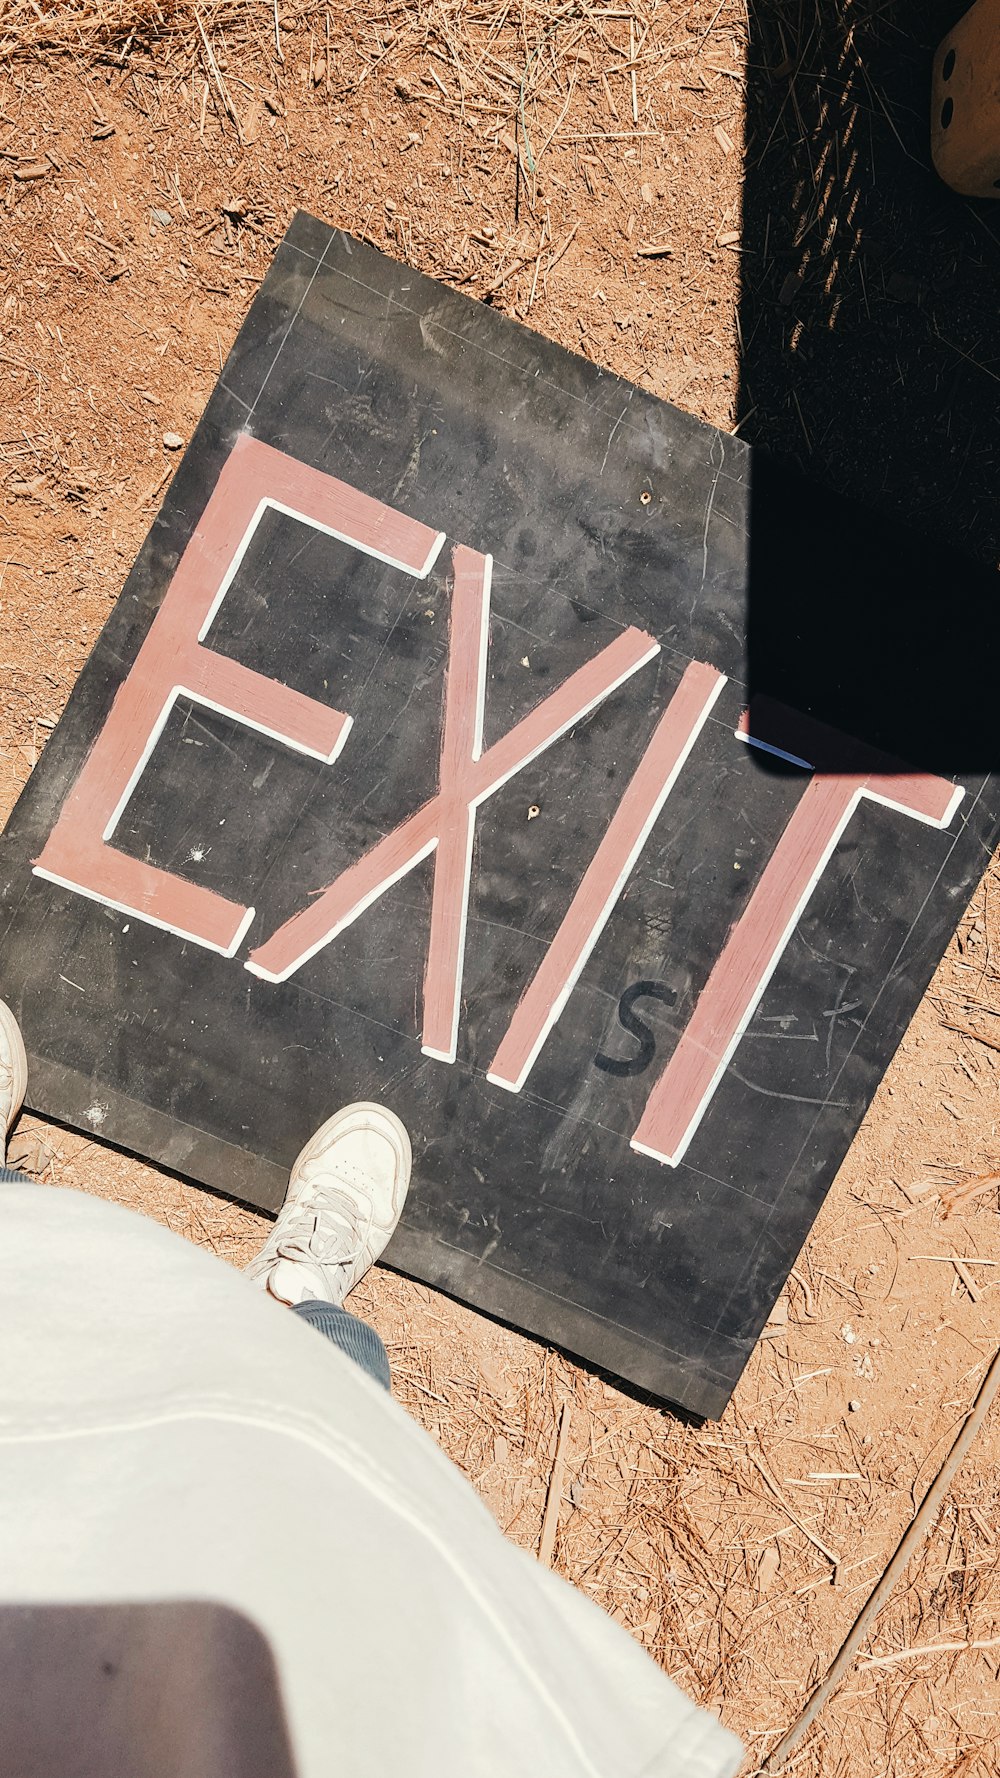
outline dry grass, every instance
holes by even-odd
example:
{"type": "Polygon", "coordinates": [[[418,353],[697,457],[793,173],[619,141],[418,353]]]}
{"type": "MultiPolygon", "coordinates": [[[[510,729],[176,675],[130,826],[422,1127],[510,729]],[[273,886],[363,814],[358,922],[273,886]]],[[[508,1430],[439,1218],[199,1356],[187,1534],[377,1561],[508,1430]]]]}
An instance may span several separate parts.
{"type": "MultiPolygon", "coordinates": [[[[722,37],[721,15],[734,7],[638,0],[634,6],[596,6],[577,0],[556,7],[531,0],[390,0],[368,7],[217,0],[206,4],[13,0],[0,10],[0,49],[18,81],[43,57],[71,66],[84,84],[97,131],[104,127],[105,92],[125,93],[143,115],[169,131],[185,109],[197,122],[199,140],[214,132],[243,151],[260,141],[264,127],[303,105],[348,138],[312,206],[321,211],[345,203],[358,136],[379,137],[391,112],[406,132],[398,143],[425,194],[415,205],[373,201],[351,221],[354,233],[523,320],[548,296],[550,278],[592,222],[611,253],[626,303],[616,307],[606,269],[597,295],[622,330],[656,318],[640,292],[657,285],[688,218],[678,215],[662,179],[664,142],[673,131],[718,166],[712,202],[700,206],[699,256],[731,262],[708,282],[731,282],[740,246],[736,207],[726,200],[739,165],[741,27],[722,37]],[[459,197],[461,207],[427,198],[427,172],[443,197],[459,197]],[[439,162],[429,150],[433,140],[448,144],[439,162]],[[584,187],[584,209],[573,200],[576,186],[584,187]]],[[[705,350],[689,354],[666,387],[627,350],[639,334],[618,340],[617,368],[700,411],[694,387],[709,380],[711,361],[730,348],[714,329],[718,299],[708,295],[700,265],[684,279],[703,316],[705,350]]],[[[222,218],[228,242],[242,248],[253,229],[272,248],[284,225],[267,186],[246,168],[239,191],[240,219],[222,218]]],[[[574,346],[593,358],[603,354],[582,321],[574,346]]],[[[642,325],[643,347],[654,349],[655,331],[642,325]]],[[[121,276],[121,259],[107,261],[106,274],[121,276]]]]}
{"type": "MultiPolygon", "coordinates": [[[[7,193],[3,385],[10,416],[0,458],[17,546],[0,579],[12,680],[0,740],[1,793],[8,804],[39,752],[170,476],[160,435],[192,426],[289,214],[300,202],[411,263],[499,306],[723,426],[731,426],[746,12],[732,0],[556,7],[526,4],[286,5],[230,0],[196,7],[15,2],[0,8],[9,166],[53,150],[51,180],[11,180],[7,193]],[[173,214],[165,231],[149,220],[163,206],[173,214]]],[[[889,1077],[722,1424],[699,1429],[413,1283],[378,1271],[354,1299],[388,1341],[398,1396],[466,1473],[514,1540],[551,1562],[623,1624],[688,1692],[720,1709],[760,1761],[790,1725],[877,1577],[979,1379],[993,1335],[990,1270],[975,1301],[952,1265],[917,1262],[922,1253],[1000,1258],[996,1230],[996,1053],[948,1020],[989,1036],[1000,1001],[1000,877],[986,883],[889,1077]],[[944,1090],[961,1104],[962,1120],[938,1111],[944,1090]]],[[[893,1666],[856,1667],[795,1764],[796,1778],[983,1778],[994,1770],[998,1650],[966,1646],[1000,1633],[996,1435],[989,1429],[905,1585],[883,1616],[866,1658],[901,1657],[893,1666]],[[931,1655],[912,1652],[944,1641],[967,1645],[931,1655]]],[[[75,1135],[25,1119],[25,1164],[45,1177],[124,1201],[238,1265],[256,1249],[264,1219],[75,1135]]],[[[814,12],[785,4],[770,9],[787,33],[814,12]]],[[[780,128],[800,135],[791,86],[780,128]]]]}
{"type": "Polygon", "coordinates": [[[557,6],[529,1],[405,0],[362,9],[310,0],[300,6],[253,4],[248,0],[210,0],[202,7],[173,0],[9,0],[0,10],[0,56],[15,65],[56,51],[79,65],[127,66],[137,76],[150,69],[178,84],[199,69],[221,114],[243,141],[244,91],[253,89],[240,70],[246,56],[280,70],[285,62],[283,39],[309,31],[309,65],[298,70],[304,85],[323,101],[357,100],[362,88],[381,70],[390,71],[397,96],[447,118],[471,153],[500,148],[517,157],[529,208],[533,205],[541,163],[555,143],[600,147],[659,134],[663,115],[657,83],[679,45],[686,54],[690,41],[683,24],[693,8],[681,11],[647,0],[626,8],[596,7],[579,0],[557,6]]]}

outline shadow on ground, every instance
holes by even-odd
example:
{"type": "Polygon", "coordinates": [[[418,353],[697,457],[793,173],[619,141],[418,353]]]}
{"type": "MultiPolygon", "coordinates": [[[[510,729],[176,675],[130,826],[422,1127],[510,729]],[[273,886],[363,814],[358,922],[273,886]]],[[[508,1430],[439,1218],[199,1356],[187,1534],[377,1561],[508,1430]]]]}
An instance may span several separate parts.
{"type": "Polygon", "coordinates": [[[933,49],[967,8],[937,0],[757,0],[750,8],[746,177],[742,239],[740,434],[766,451],[754,460],[749,648],[750,695],[767,693],[925,769],[949,775],[980,773],[1000,766],[1000,745],[993,709],[1000,656],[1000,473],[998,293],[1000,289],[1000,202],[970,201],[950,191],[933,172],[928,144],[933,49]]]}

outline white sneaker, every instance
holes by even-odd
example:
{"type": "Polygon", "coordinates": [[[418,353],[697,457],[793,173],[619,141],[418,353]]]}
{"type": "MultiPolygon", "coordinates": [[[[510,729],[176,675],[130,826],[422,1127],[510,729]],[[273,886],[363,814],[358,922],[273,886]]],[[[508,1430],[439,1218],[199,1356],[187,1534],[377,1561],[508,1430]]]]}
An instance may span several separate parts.
{"type": "Polygon", "coordinates": [[[17,1021],[9,1007],[0,1000],[0,1144],[0,1153],[5,1155],[7,1135],[22,1105],[27,1085],[27,1060],[24,1044],[17,1021]]]}
{"type": "Polygon", "coordinates": [[[357,1103],[344,1108],[323,1124],[303,1149],[292,1167],[286,1198],[267,1243],[246,1269],[246,1275],[288,1306],[315,1299],[339,1305],[383,1251],[398,1222],[408,1188],[411,1169],[411,1146],[405,1127],[393,1113],[374,1103],[357,1103]]]}

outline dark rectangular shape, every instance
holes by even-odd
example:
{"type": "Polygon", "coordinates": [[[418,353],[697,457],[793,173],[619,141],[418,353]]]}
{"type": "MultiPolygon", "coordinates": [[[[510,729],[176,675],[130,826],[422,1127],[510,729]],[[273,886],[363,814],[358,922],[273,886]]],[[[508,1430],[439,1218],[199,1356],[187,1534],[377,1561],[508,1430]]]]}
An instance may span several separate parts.
{"type": "MultiPolygon", "coordinates": [[[[852,741],[763,703],[744,723],[752,462],[749,449],[471,301],[300,214],[262,287],[140,556],[2,839],[1,987],[25,1030],[33,1107],[258,1206],[277,1208],[293,1157],[312,1129],[343,1102],[380,1099],[404,1117],[414,1139],[414,1183],[388,1258],[399,1267],[700,1414],[720,1413],[998,834],[992,780],[951,784],[852,741]]],[[[783,525],[776,500],[758,524],[783,525]]]]}

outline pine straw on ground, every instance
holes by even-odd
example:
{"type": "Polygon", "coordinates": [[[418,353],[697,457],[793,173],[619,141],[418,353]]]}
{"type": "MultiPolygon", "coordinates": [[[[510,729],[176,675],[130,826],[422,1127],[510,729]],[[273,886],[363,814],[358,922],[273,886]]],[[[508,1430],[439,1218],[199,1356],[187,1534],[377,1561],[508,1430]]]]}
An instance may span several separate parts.
{"type": "MultiPolygon", "coordinates": [[[[294,61],[294,77],[314,101],[336,109],[349,101],[355,125],[365,126],[367,92],[387,78],[402,115],[412,114],[406,148],[422,148],[429,122],[445,125],[456,171],[513,180],[514,230],[500,231],[486,219],[452,240],[452,252],[433,253],[434,237],[415,235],[413,217],[396,217],[388,230],[406,258],[430,254],[436,274],[490,297],[516,279],[523,315],[571,243],[575,228],[556,238],[551,187],[568,188],[551,163],[557,150],[570,148],[592,198],[605,186],[631,210],[628,174],[642,144],[658,142],[676,100],[669,98],[671,64],[690,55],[696,7],[674,8],[650,0],[628,7],[595,7],[581,0],[555,7],[523,0],[502,5],[421,0],[364,8],[216,0],[200,8],[173,0],[114,0],[96,7],[87,0],[11,0],[0,12],[0,53],[15,67],[45,53],[62,52],[81,70],[125,70],[143,104],[161,109],[180,92],[200,107],[202,137],[207,109],[245,148],[260,134],[261,99],[274,115],[285,111],[278,92],[294,61]]],[[[736,71],[730,64],[708,118],[724,154],[732,154],[736,71]]],[[[636,233],[633,213],[627,226],[628,256],[666,257],[673,251],[664,229],[636,233]]],[[[689,90],[711,99],[720,69],[709,61],[689,90]]],[[[652,190],[644,185],[640,202],[652,204],[652,190]]]]}
{"type": "MultiPolygon", "coordinates": [[[[344,11],[270,4],[49,6],[18,1],[0,8],[8,86],[0,99],[6,216],[0,256],[1,378],[7,417],[0,452],[6,511],[0,590],[5,633],[0,775],[4,813],[37,757],[170,478],[161,435],[193,423],[288,218],[299,203],[727,427],[733,424],[745,12],[734,0],[596,7],[392,5],[344,11]]],[[[998,1245],[993,1021],[1000,1012],[1000,876],[989,874],[892,1069],[723,1422],[700,1429],[418,1285],[378,1270],[354,1299],[388,1341],[399,1398],[462,1467],[514,1540],[546,1557],[638,1638],[670,1675],[750,1741],[752,1767],[790,1726],[896,1543],[992,1353],[994,1276],[998,1245]]],[[[995,1429],[989,1430],[870,1645],[793,1766],[799,1777],[983,1778],[994,1769],[999,1650],[985,1645],[1000,1632],[995,1429]]],[[[260,1244],[264,1219],[79,1136],[26,1117],[12,1159],[42,1177],[124,1201],[239,1266],[260,1244]]]]}

